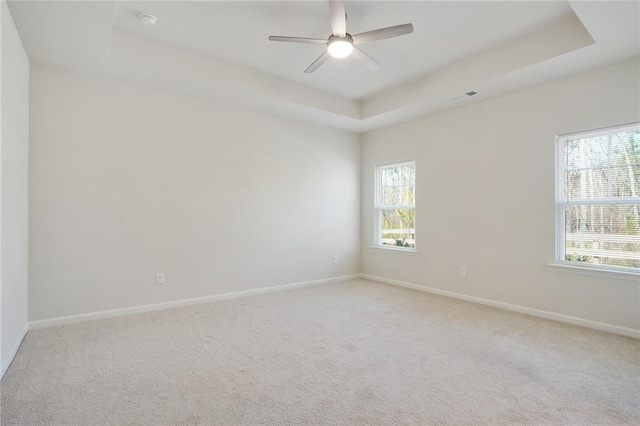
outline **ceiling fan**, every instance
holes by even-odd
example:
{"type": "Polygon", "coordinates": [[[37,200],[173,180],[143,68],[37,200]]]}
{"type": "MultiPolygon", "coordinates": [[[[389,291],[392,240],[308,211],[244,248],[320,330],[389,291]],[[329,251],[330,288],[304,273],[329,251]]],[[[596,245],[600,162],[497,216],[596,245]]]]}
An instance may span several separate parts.
{"type": "Polygon", "coordinates": [[[304,43],[321,44],[327,45],[327,51],[318,57],[305,71],[305,73],[312,73],[323,64],[332,56],[336,58],[342,58],[352,55],[359,60],[369,69],[373,71],[378,69],[382,66],[374,59],[356,46],[365,43],[378,40],[395,37],[413,32],[413,25],[410,23],[382,28],[361,33],[353,36],[346,32],[346,16],[343,0],[330,0],[330,11],[332,35],[326,39],[280,36],[270,36],[269,40],[274,41],[304,43]]]}

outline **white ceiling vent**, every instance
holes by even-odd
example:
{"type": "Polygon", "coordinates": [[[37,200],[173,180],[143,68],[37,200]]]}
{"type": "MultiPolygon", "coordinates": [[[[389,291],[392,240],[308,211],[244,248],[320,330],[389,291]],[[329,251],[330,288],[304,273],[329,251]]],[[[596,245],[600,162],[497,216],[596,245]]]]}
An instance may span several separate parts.
{"type": "Polygon", "coordinates": [[[452,102],[456,102],[463,99],[477,95],[479,93],[476,91],[472,90],[464,93],[447,98],[447,101],[452,102]]]}

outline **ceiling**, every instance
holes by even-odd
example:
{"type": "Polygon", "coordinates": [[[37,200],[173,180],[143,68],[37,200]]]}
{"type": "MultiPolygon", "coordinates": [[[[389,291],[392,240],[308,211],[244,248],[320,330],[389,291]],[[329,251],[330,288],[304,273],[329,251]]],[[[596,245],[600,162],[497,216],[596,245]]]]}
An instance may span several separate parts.
{"type": "Polygon", "coordinates": [[[211,56],[253,68],[322,90],[353,99],[364,99],[404,81],[432,72],[452,62],[496,45],[506,39],[521,36],[559,20],[573,12],[565,2],[508,3],[502,2],[461,4],[438,2],[346,2],[345,6],[348,18],[348,32],[354,34],[383,27],[411,22],[416,30],[413,34],[360,46],[384,66],[376,72],[371,72],[352,59],[331,61],[312,75],[302,71],[326,49],[321,45],[277,43],[268,41],[268,35],[287,35],[326,38],[331,34],[328,2],[314,1],[290,2],[153,2],[117,3],[115,27],[205,53],[211,56]],[[141,25],[136,13],[131,11],[145,11],[159,18],[159,24],[152,28],[141,25]]]}
{"type": "Polygon", "coordinates": [[[266,111],[357,132],[364,132],[416,117],[475,102],[546,81],[640,55],[640,3],[636,1],[617,2],[535,1],[368,1],[364,2],[346,1],[347,31],[352,34],[411,21],[414,33],[360,46],[383,66],[373,73],[351,58],[332,59],[311,75],[303,70],[324,51],[323,45],[269,42],[268,35],[279,35],[324,38],[331,34],[328,1],[157,1],[127,2],[121,1],[65,2],[49,1],[8,1],[9,7],[31,61],[183,94],[266,111]],[[154,15],[159,22],[153,27],[143,25],[137,17],[142,12],[154,15]],[[451,100],[470,90],[477,91],[479,95],[451,100]]]}

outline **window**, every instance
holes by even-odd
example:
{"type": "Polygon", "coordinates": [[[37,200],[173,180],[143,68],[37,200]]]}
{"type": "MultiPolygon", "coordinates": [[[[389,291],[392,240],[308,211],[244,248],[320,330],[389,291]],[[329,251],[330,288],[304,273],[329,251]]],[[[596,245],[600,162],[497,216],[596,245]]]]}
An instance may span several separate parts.
{"type": "Polygon", "coordinates": [[[640,123],[602,130],[562,136],[557,138],[557,238],[557,262],[587,268],[609,269],[636,273],[640,271],[640,123]]]}
{"type": "Polygon", "coordinates": [[[415,174],[416,170],[414,161],[406,162],[376,167],[375,226],[375,246],[411,250],[415,250],[415,174]]]}

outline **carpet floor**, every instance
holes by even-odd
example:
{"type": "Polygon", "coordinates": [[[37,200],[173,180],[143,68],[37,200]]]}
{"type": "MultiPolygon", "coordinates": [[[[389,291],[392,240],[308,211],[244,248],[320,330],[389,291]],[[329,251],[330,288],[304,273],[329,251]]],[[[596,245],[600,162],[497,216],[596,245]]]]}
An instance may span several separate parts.
{"type": "Polygon", "coordinates": [[[171,425],[220,424],[228,425],[337,424],[492,424],[640,424],[640,341],[633,339],[364,280],[355,280],[225,301],[30,331],[1,383],[1,425],[171,425]]]}

